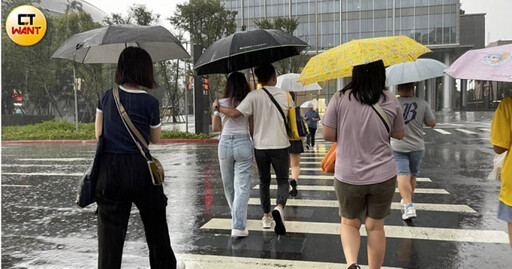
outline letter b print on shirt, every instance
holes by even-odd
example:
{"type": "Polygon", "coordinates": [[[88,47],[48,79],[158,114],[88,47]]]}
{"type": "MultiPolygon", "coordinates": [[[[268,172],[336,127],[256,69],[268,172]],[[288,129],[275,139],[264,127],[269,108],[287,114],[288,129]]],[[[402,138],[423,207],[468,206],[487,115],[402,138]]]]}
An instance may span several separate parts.
{"type": "Polygon", "coordinates": [[[415,119],[417,115],[417,111],[418,105],[416,102],[413,102],[409,104],[407,103],[403,104],[403,116],[405,125],[406,125],[410,122],[415,119]]]}

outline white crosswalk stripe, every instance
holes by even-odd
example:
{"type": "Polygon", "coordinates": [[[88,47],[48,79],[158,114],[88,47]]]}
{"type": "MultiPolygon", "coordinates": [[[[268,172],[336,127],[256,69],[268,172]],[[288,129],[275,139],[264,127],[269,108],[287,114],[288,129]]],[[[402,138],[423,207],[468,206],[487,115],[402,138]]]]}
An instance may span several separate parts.
{"type": "Polygon", "coordinates": [[[442,129],[438,128],[434,128],[433,130],[445,135],[450,135],[451,133],[442,129]]]}
{"type": "Polygon", "coordinates": [[[73,177],[78,176],[82,176],[85,174],[81,173],[53,173],[35,172],[26,173],[20,172],[2,172],[2,175],[9,175],[28,176],[71,176],[73,177]]]}
{"type": "MultiPolygon", "coordinates": [[[[418,210],[445,212],[472,213],[478,213],[473,209],[467,205],[455,204],[442,204],[420,203],[414,203],[414,207],[418,210]]],[[[300,199],[288,199],[286,206],[307,207],[315,207],[338,208],[339,204],[337,200],[322,200],[300,199]]],[[[249,198],[249,205],[260,205],[260,198],[249,198]]],[[[393,202],[391,205],[391,209],[400,210],[404,207],[398,202],[393,202]]],[[[276,199],[271,199],[271,204],[276,204],[276,199]]]]}
{"type": "Polygon", "coordinates": [[[21,159],[17,159],[20,161],[33,161],[52,162],[66,162],[85,161],[92,161],[92,158],[23,158],[21,159]]]}
{"type": "Polygon", "coordinates": [[[463,133],[468,134],[478,134],[475,132],[464,129],[456,128],[458,129],[454,129],[456,130],[463,133]]]}
{"type": "MultiPolygon", "coordinates": [[[[177,258],[185,263],[187,268],[197,268],[220,269],[230,268],[231,269],[273,269],[277,268],[298,269],[308,268],[309,269],[336,269],[349,267],[348,265],[343,263],[313,262],[309,261],[291,260],[278,259],[241,257],[231,256],[208,255],[194,254],[176,254],[177,258]]],[[[397,267],[389,267],[383,266],[382,269],[393,269],[397,267]]],[[[361,269],[367,269],[368,266],[361,265],[361,269]]]]}
{"type": "MultiPolygon", "coordinates": [[[[503,231],[459,229],[447,228],[416,227],[412,226],[401,226],[385,225],[386,238],[402,238],[422,240],[430,240],[456,242],[490,243],[509,244],[507,233],[503,231]]],[[[285,221],[287,233],[300,233],[315,234],[336,235],[340,234],[340,223],[289,221],[285,221]]],[[[202,229],[231,230],[231,219],[213,218],[200,228],[202,229]]],[[[247,220],[247,230],[252,231],[273,232],[273,230],[263,230],[261,220],[247,220]]],[[[361,236],[366,236],[366,230],[362,224],[360,231],[361,236]]]]}
{"type": "MultiPolygon", "coordinates": [[[[334,175],[333,174],[307,175],[302,174],[300,177],[300,179],[334,179],[334,175]]],[[[416,182],[431,182],[433,181],[429,178],[423,177],[419,177],[415,179],[418,181],[416,182]]],[[[272,173],[271,178],[275,178],[276,177],[274,173],[273,175],[272,173]]],[[[257,173],[255,176],[258,177],[257,173]]],[[[303,169],[302,167],[301,170],[303,169]]]]}
{"type": "MultiPolygon", "coordinates": [[[[307,185],[299,185],[298,188],[299,190],[310,191],[334,191],[334,187],[332,186],[307,185]]],[[[450,193],[443,189],[421,188],[416,188],[414,192],[414,193],[419,194],[448,194],[450,193]]],[[[274,184],[273,184],[269,186],[271,190],[277,190],[278,186],[274,184]]],[[[257,185],[252,189],[259,189],[259,185],[257,185]]],[[[397,187],[396,192],[399,192],[397,187]]]]}

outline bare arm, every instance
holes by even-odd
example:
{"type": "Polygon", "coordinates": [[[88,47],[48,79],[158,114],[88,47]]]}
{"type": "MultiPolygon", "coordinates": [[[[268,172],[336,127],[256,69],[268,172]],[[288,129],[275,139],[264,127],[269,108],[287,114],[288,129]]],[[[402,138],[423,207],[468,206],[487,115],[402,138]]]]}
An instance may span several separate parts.
{"type": "Polygon", "coordinates": [[[254,120],[253,116],[250,116],[249,119],[249,130],[251,137],[253,136],[254,132],[254,120]]]}
{"type": "Polygon", "coordinates": [[[156,128],[150,128],[149,136],[150,138],[150,142],[153,144],[155,144],[159,142],[160,141],[161,133],[162,133],[161,126],[160,126],[156,128]]]}
{"type": "Polygon", "coordinates": [[[230,108],[221,106],[219,106],[219,111],[225,115],[232,118],[237,118],[244,115],[241,112],[234,108],[230,108]]]}
{"type": "Polygon", "coordinates": [[[329,127],[325,125],[323,125],[323,132],[322,130],[323,137],[326,141],[335,142],[337,142],[337,138],[336,129],[334,128],[329,127]]]}
{"type": "Polygon", "coordinates": [[[436,124],[436,120],[433,120],[429,122],[425,122],[426,125],[432,128],[434,128],[436,124]]]}
{"type": "Polygon", "coordinates": [[[221,117],[216,115],[212,115],[212,129],[214,132],[218,132],[222,131],[221,117]]]}
{"type": "Polygon", "coordinates": [[[99,112],[96,113],[95,126],[95,133],[96,139],[99,139],[99,137],[102,133],[103,121],[103,114],[99,112]]]}
{"type": "Polygon", "coordinates": [[[212,111],[215,111],[217,107],[219,108],[219,112],[223,113],[224,115],[229,117],[232,118],[237,118],[244,115],[241,112],[234,108],[232,108],[224,107],[220,105],[218,100],[215,100],[213,104],[212,105],[212,111]]]}
{"type": "Polygon", "coordinates": [[[405,130],[400,130],[402,131],[392,132],[391,131],[391,136],[392,138],[400,140],[403,139],[403,138],[405,134],[405,130]]]}
{"type": "Polygon", "coordinates": [[[508,149],[496,146],[493,146],[494,152],[498,154],[501,154],[508,150],[508,149]]]}

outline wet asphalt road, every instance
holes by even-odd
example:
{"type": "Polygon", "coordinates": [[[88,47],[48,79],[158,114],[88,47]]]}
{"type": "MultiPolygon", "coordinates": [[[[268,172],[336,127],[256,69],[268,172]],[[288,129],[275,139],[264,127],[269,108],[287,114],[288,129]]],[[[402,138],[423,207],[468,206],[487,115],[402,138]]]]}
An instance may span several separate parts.
{"type": "MultiPolygon", "coordinates": [[[[337,229],[339,221],[331,179],[319,178],[326,175],[315,169],[319,160],[328,148],[330,143],[320,142],[315,150],[303,155],[298,197],[290,200],[285,212],[289,234],[278,239],[272,231],[261,231],[261,209],[257,202],[259,190],[253,189],[250,196],[257,200],[249,205],[248,218],[253,221],[248,239],[230,239],[229,211],[223,192],[217,158],[216,144],[173,144],[152,146],[153,154],[160,159],[166,169],[166,181],[164,189],[169,199],[167,215],[172,245],[178,257],[186,262],[188,268],[346,268],[337,229]]],[[[496,219],[499,184],[485,179],[491,168],[493,154],[489,141],[490,119],[464,119],[447,117],[436,129],[442,129],[444,133],[425,128],[427,148],[420,176],[426,179],[418,183],[418,190],[426,189],[414,196],[414,203],[425,204],[424,210],[418,209],[418,217],[411,223],[402,222],[400,209],[396,207],[386,219],[387,247],[384,266],[403,268],[512,268],[512,251],[506,240],[506,224],[496,219]],[[458,205],[453,209],[433,209],[439,205],[458,205]]],[[[2,145],[2,268],[95,268],[97,252],[95,206],[82,210],[73,204],[80,175],[93,157],[94,145],[2,145]]],[[[149,268],[143,227],[137,209],[133,206],[123,257],[123,268],[149,268]]],[[[363,237],[359,263],[366,265],[366,237],[363,237]]],[[[257,187],[257,172],[254,168],[251,185],[257,187]]],[[[400,199],[398,192],[392,201],[398,203],[400,199]]]]}

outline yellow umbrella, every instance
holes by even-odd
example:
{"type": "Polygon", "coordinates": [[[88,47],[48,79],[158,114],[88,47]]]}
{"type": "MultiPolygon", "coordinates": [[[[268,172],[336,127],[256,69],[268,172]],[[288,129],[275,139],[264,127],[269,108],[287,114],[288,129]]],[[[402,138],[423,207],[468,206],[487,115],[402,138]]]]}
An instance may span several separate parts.
{"type": "Polygon", "coordinates": [[[365,64],[379,60],[383,60],[385,66],[416,60],[419,56],[432,51],[425,46],[406,36],[393,36],[391,37],[384,37],[353,40],[326,51],[310,59],[304,68],[298,81],[305,85],[317,82],[351,76],[353,67],[354,66],[365,64]]]}

